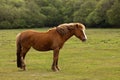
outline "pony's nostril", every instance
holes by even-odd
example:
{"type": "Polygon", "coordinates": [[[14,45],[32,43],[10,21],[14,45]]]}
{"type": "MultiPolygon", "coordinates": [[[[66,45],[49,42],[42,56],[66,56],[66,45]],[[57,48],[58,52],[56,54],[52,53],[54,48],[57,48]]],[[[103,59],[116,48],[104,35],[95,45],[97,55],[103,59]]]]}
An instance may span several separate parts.
{"type": "Polygon", "coordinates": [[[85,39],[82,39],[83,43],[84,42],[88,39],[83,38],[85,39]]]}

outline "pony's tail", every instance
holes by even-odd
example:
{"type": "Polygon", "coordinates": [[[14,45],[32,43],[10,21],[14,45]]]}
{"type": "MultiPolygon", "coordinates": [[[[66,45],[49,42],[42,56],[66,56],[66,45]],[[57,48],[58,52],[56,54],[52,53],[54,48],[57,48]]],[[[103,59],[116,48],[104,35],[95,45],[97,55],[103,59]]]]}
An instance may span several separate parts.
{"type": "Polygon", "coordinates": [[[22,67],[20,54],[21,53],[21,49],[20,38],[19,40],[20,36],[20,33],[19,35],[18,33],[16,42],[17,50],[17,54],[16,52],[17,58],[17,67],[21,68],[22,67]]]}

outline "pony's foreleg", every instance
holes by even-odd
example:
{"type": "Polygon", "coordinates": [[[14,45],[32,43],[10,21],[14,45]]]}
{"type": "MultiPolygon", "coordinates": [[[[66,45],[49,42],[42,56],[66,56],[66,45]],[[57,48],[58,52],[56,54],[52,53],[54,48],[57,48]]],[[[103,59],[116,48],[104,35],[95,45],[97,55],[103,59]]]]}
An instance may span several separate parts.
{"type": "Polygon", "coordinates": [[[59,52],[59,48],[57,49],[55,49],[53,53],[53,60],[52,69],[53,71],[57,71],[61,69],[58,68],[58,64],[59,52]]]}

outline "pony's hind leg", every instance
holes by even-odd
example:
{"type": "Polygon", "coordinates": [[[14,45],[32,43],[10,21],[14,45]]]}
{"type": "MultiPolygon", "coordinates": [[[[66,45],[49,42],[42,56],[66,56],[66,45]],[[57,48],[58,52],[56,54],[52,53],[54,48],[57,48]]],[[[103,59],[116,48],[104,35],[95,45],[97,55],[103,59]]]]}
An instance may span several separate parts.
{"type": "Polygon", "coordinates": [[[22,64],[21,69],[26,70],[25,66],[26,67],[24,60],[22,55],[21,60],[21,66],[22,64]]]}
{"type": "Polygon", "coordinates": [[[28,48],[26,48],[22,47],[21,56],[20,54],[21,58],[21,66],[22,64],[21,69],[26,70],[26,65],[24,61],[26,53],[29,51],[30,47],[28,48]]]}

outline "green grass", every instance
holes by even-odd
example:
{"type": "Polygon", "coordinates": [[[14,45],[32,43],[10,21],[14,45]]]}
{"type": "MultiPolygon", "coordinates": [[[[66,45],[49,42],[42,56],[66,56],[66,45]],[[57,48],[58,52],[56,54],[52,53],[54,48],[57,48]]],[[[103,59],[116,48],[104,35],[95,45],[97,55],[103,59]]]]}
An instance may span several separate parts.
{"type": "MultiPolygon", "coordinates": [[[[27,71],[22,71],[16,67],[16,48],[15,41],[16,35],[20,32],[24,30],[25,29],[20,29],[16,30],[0,30],[0,80],[120,80],[120,29],[90,29],[86,30],[86,33],[88,38],[87,42],[83,43],[78,39],[74,37],[73,37],[66,42],[63,48],[60,52],[59,65],[61,69],[61,71],[57,72],[52,72],[50,68],[51,68],[52,60],[52,51],[46,52],[39,52],[32,49],[29,51],[26,57],[27,71]]],[[[41,31],[47,30],[48,29],[35,29],[41,31]]]]}

